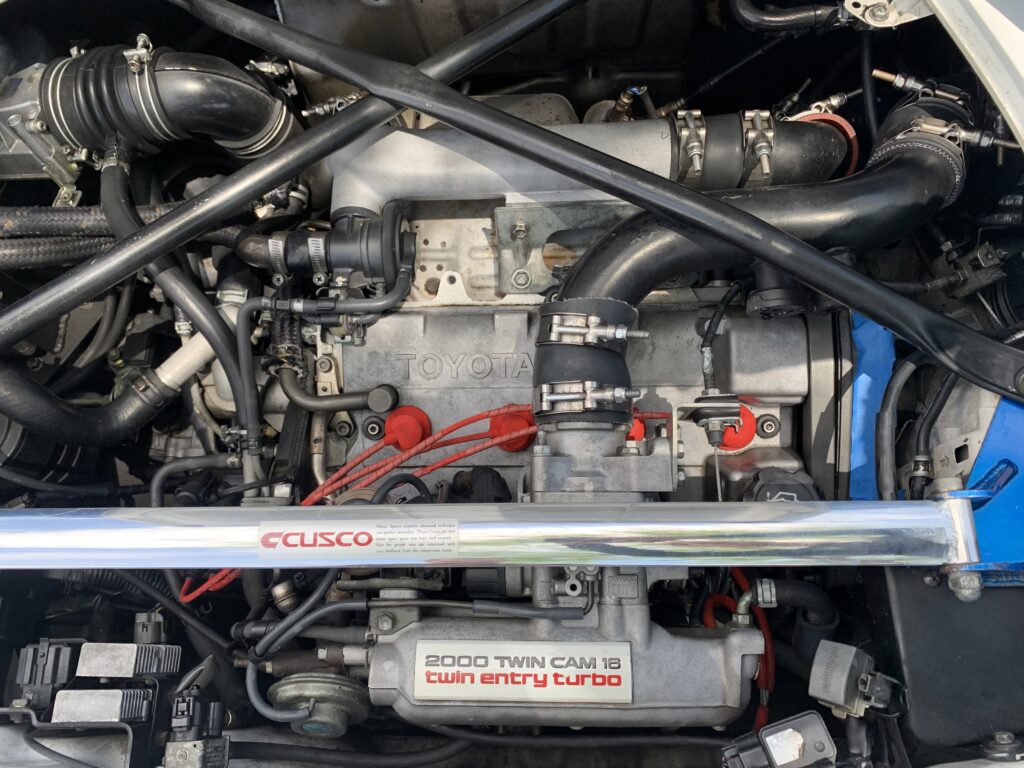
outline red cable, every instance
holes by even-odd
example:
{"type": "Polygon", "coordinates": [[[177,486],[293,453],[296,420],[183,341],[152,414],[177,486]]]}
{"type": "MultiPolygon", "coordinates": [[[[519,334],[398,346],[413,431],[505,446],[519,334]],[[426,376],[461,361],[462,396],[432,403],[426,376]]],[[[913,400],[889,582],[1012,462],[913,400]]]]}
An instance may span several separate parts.
{"type": "Polygon", "coordinates": [[[736,609],[736,601],[730,596],[718,593],[711,593],[705,599],[702,610],[702,623],[707,628],[716,628],[717,624],[714,617],[714,609],[717,607],[722,607],[734,613],[736,609]]]}
{"type": "Polygon", "coordinates": [[[409,449],[356,472],[351,475],[331,484],[330,488],[325,491],[324,495],[331,493],[361,478],[368,478],[369,482],[363,482],[357,487],[362,488],[390,472],[411,458],[435,447],[447,436],[470,424],[497,416],[518,412],[531,411],[532,407],[528,405],[509,405],[480,413],[463,419],[431,435],[409,449]]]}
{"type": "Polygon", "coordinates": [[[632,415],[634,419],[651,420],[668,420],[672,417],[672,413],[668,411],[634,411],[632,415]]]}
{"type": "Polygon", "coordinates": [[[194,590],[190,591],[192,581],[190,577],[186,578],[179,593],[179,601],[184,604],[190,603],[205,593],[219,590],[229,585],[241,575],[241,570],[226,568],[218,571],[207,579],[204,583],[194,590]]]}
{"type": "Polygon", "coordinates": [[[381,440],[368,448],[345,464],[305,497],[300,504],[304,506],[311,505],[328,494],[323,490],[367,459],[393,443],[389,440],[381,440]]]}
{"type": "MultiPolygon", "coordinates": [[[[425,467],[415,470],[412,474],[418,477],[422,477],[438,469],[485,450],[522,437],[535,435],[538,430],[537,426],[531,426],[496,437],[465,449],[425,467]]],[[[362,489],[370,485],[391,471],[392,467],[383,469],[361,480],[352,486],[352,490],[362,489]]]]}

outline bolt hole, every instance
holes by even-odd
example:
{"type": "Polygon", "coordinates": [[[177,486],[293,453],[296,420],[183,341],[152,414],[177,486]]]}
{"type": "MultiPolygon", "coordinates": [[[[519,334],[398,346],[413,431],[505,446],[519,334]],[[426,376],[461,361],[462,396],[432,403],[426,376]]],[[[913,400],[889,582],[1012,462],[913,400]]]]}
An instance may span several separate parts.
{"type": "Polygon", "coordinates": [[[457,278],[453,275],[449,275],[447,278],[447,282],[452,285],[456,284],[457,280],[457,278]]]}
{"type": "Polygon", "coordinates": [[[425,238],[424,238],[422,242],[423,245],[425,246],[429,246],[429,239],[425,238]]]}

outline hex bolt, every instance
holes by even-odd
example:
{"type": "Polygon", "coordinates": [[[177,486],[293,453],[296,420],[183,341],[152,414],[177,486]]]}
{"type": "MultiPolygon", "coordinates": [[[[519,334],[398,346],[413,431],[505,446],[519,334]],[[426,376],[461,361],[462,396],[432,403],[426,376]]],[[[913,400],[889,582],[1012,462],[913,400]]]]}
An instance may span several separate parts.
{"type": "Polygon", "coordinates": [[[997,744],[1004,745],[1012,744],[1015,740],[1015,736],[1012,732],[1004,731],[996,731],[992,737],[992,741],[997,744]]]}
{"type": "Polygon", "coordinates": [[[333,362],[330,358],[326,357],[320,357],[317,362],[317,367],[320,372],[326,373],[332,370],[333,362]]]}
{"type": "Polygon", "coordinates": [[[395,621],[393,615],[389,613],[383,613],[376,618],[376,627],[379,631],[387,633],[393,630],[395,625],[395,621]]]}
{"type": "Polygon", "coordinates": [[[511,276],[512,284],[517,288],[522,289],[528,288],[532,283],[532,278],[528,271],[524,269],[517,269],[511,276]]]}
{"type": "Polygon", "coordinates": [[[938,574],[934,572],[927,572],[923,577],[923,582],[926,586],[931,587],[935,587],[940,586],[941,580],[938,574]]]}
{"type": "Polygon", "coordinates": [[[872,21],[883,22],[889,18],[890,10],[888,3],[881,2],[883,3],[877,3],[869,7],[867,14],[872,21]]]}
{"type": "Polygon", "coordinates": [[[780,432],[781,425],[778,419],[774,415],[766,414],[759,417],[756,422],[756,433],[762,438],[767,439],[775,436],[780,432]]]}

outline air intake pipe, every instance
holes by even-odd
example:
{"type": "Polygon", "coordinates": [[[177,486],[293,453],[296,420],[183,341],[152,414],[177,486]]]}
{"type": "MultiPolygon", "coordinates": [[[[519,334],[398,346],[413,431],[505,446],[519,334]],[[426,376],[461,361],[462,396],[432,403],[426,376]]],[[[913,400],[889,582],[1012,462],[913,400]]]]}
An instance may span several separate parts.
{"type": "Polygon", "coordinates": [[[204,134],[241,159],[250,160],[266,155],[302,129],[281,100],[259,81],[221,58],[195,53],[181,53],[162,48],[153,49],[147,37],[141,34],[136,47],[118,46],[97,47],[79,55],[54,60],[46,67],[40,86],[40,102],[45,123],[61,144],[101,155],[112,139],[118,137],[127,148],[143,154],[155,152],[161,144],[204,134]]]}
{"type": "MultiPolygon", "coordinates": [[[[554,301],[542,306],[534,378],[539,421],[599,421],[625,424],[630,418],[631,380],[622,354],[626,334],[636,316],[636,306],[653,290],[675,276],[752,265],[749,254],[699,229],[667,224],[645,212],[624,221],[591,247],[577,263],[554,301]],[[574,381],[599,382],[602,397],[610,392],[622,395],[609,402],[591,401],[569,413],[544,408],[544,393],[564,388],[569,367],[574,381]],[[586,316],[590,326],[611,325],[604,317],[616,317],[618,340],[583,343],[581,335],[553,340],[548,330],[555,315],[562,326],[569,315],[586,316]]],[[[925,116],[969,126],[971,116],[960,106],[936,99],[922,99],[894,110],[880,129],[878,146],[863,172],[835,181],[722,192],[713,195],[821,249],[840,247],[862,250],[892,242],[914,229],[957,198],[963,186],[966,170],[961,148],[943,137],[915,129],[916,121],[925,116]]],[[[889,301],[890,293],[880,288],[878,297],[865,296],[864,301],[889,301]]]]}

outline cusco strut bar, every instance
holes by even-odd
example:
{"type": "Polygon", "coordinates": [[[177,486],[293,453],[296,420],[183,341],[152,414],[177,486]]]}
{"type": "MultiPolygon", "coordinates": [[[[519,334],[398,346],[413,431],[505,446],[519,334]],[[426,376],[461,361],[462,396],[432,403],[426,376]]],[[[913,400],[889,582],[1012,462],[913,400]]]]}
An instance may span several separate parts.
{"type": "Polygon", "coordinates": [[[755,565],[766,566],[853,565],[953,565],[977,562],[978,550],[970,502],[961,498],[931,502],[671,503],[615,504],[610,503],[502,505],[459,504],[358,507],[250,508],[243,514],[231,508],[92,508],[53,510],[10,510],[0,518],[0,565],[12,569],[114,568],[256,568],[381,565],[483,566],[488,565],[755,565]]]}
{"type": "Polygon", "coordinates": [[[471,99],[431,78],[450,77],[466,68],[468,56],[455,54],[458,43],[420,70],[324,42],[311,35],[284,26],[224,0],[170,0],[220,30],[366,89],[380,99],[365,99],[285,146],[279,153],[254,164],[110,249],[0,312],[0,348],[24,338],[32,329],[116,284],[159,255],[183,243],[235,211],[248,199],[279,182],[285,168],[296,174],[303,160],[308,164],[350,141],[386,116],[383,101],[409,106],[557,171],[639,205],[677,225],[697,227],[750,252],[755,257],[789,273],[812,288],[876,320],[963,377],[997,393],[1024,402],[1024,353],[970,330],[950,318],[931,312],[749,214],[588,148],[471,99]]]}

